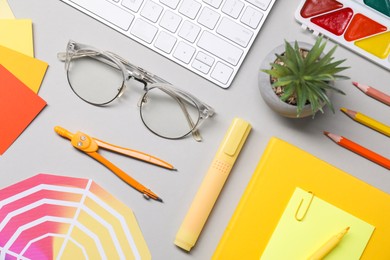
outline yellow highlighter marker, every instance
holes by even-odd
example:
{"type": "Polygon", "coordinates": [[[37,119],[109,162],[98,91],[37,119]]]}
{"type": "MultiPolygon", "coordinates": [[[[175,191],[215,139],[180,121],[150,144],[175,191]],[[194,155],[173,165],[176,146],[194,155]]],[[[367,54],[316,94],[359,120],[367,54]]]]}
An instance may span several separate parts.
{"type": "Polygon", "coordinates": [[[195,244],[212,209],[235,162],[242,148],[251,129],[250,123],[238,118],[235,118],[225,136],[204,178],[202,183],[178,232],[174,243],[179,247],[189,252],[195,244]]]}
{"type": "Polygon", "coordinates": [[[322,259],[334,249],[341,241],[350,228],[351,227],[347,227],[339,233],[332,237],[315,252],[309,259],[310,260],[320,260],[322,259]]]}
{"type": "Polygon", "coordinates": [[[387,136],[390,136],[390,127],[361,113],[351,110],[344,108],[339,109],[354,120],[360,123],[377,131],[387,136]]]}

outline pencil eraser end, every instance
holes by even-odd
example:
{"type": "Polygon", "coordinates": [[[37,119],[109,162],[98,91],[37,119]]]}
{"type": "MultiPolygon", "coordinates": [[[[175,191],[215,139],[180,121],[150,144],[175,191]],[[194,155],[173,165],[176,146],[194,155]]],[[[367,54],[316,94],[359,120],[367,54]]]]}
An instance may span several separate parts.
{"type": "Polygon", "coordinates": [[[190,251],[193,246],[194,245],[190,244],[189,243],[182,240],[176,238],[174,242],[175,245],[183,249],[183,250],[190,251]]]}

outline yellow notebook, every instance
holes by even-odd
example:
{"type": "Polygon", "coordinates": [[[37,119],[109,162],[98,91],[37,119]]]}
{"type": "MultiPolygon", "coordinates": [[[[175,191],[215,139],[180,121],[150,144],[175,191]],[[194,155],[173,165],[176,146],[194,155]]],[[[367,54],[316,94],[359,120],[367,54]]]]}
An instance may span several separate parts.
{"type": "Polygon", "coordinates": [[[390,259],[390,195],[340,170],[304,151],[286,142],[272,137],[255,171],[214,253],[213,258],[226,260],[231,259],[259,259],[266,247],[296,187],[312,192],[317,196],[337,207],[344,210],[368,223],[374,225],[375,229],[362,255],[362,259],[390,259]]]}
{"type": "Polygon", "coordinates": [[[268,260],[283,259],[296,260],[307,259],[327,241],[342,230],[349,227],[349,230],[338,245],[326,256],[328,260],[335,259],[345,260],[348,259],[360,259],[363,252],[374,230],[372,225],[325,201],[310,192],[304,190],[297,187],[290,200],[269,242],[261,257],[261,260],[268,260]]]}

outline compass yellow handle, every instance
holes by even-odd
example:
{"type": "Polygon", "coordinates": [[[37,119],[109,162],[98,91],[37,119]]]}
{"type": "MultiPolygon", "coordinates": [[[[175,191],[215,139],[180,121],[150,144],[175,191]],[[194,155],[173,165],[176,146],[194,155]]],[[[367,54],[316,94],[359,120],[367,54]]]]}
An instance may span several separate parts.
{"type": "Polygon", "coordinates": [[[54,129],[56,133],[63,137],[68,138],[66,139],[72,140],[73,136],[73,134],[64,128],[60,126],[56,126],[54,129]]]}

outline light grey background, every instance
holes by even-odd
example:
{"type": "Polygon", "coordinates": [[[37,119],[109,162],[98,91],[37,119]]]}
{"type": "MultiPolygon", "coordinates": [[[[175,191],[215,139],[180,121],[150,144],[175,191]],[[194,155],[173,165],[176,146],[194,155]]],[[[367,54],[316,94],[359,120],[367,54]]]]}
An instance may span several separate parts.
{"type": "MultiPolygon", "coordinates": [[[[261,62],[268,52],[285,39],[289,41],[298,40],[313,43],[315,38],[307,32],[303,31],[294,19],[294,12],[301,0],[278,0],[231,87],[224,90],[192,73],[76,10],[57,0],[8,0],[16,18],[31,18],[33,22],[35,50],[36,57],[50,64],[39,94],[49,104],[4,155],[0,157],[1,188],[40,173],[44,173],[91,178],[131,208],[135,214],[154,259],[207,259],[211,257],[236,206],[271,136],[276,136],[293,144],[370,184],[390,194],[390,171],[338,146],[321,133],[326,130],[345,136],[389,158],[389,138],[351,120],[338,110],[341,106],[357,110],[390,125],[390,108],[365,95],[353,86],[350,80],[338,82],[337,86],[346,92],[346,96],[334,95],[333,99],[337,112],[333,115],[328,108],[325,115],[318,114],[314,120],[310,118],[297,120],[282,118],[269,109],[261,98],[257,84],[257,76],[261,62]],[[218,113],[201,127],[204,142],[198,143],[191,138],[177,141],[165,140],[152,134],[143,126],[138,113],[137,104],[141,91],[132,88],[113,106],[101,108],[88,105],[76,97],[68,86],[63,65],[56,57],[57,52],[64,51],[69,39],[93,45],[99,48],[113,51],[134,63],[149,70],[188,91],[213,106],[218,113]],[[240,117],[250,122],[253,129],[205,227],[195,247],[188,254],[173,245],[174,238],[196,192],[225,133],[234,117],[240,117]],[[172,172],[128,158],[102,151],[104,156],[165,199],[163,204],[155,201],[147,201],[137,192],[129,187],[103,166],[71,147],[70,142],[56,135],[52,128],[58,124],[73,132],[80,130],[111,143],[150,153],[173,163],[179,172],[172,172]]],[[[347,59],[346,65],[352,66],[346,73],[352,80],[369,84],[390,94],[390,72],[340,46],[335,54],[337,59],[347,59]]],[[[314,173],[320,169],[312,169],[314,173]]]]}

